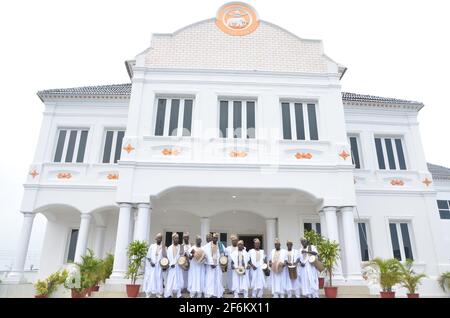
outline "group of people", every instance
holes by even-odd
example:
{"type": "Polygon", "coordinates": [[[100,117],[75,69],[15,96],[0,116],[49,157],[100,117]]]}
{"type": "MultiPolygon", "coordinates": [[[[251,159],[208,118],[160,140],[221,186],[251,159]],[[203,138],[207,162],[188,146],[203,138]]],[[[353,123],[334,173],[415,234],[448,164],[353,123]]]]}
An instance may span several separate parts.
{"type": "Polygon", "coordinates": [[[270,288],[273,298],[294,297],[300,297],[317,298],[319,293],[318,278],[318,272],[309,259],[311,255],[317,256],[317,249],[305,239],[301,238],[301,249],[293,249],[293,241],[287,241],[286,249],[282,249],[280,241],[275,239],[274,249],[267,255],[261,247],[260,239],[254,239],[254,248],[247,252],[242,240],[235,235],[231,235],[231,245],[225,248],[219,240],[219,233],[210,234],[206,235],[206,244],[202,245],[202,238],[196,235],[195,244],[191,245],[189,239],[189,233],[183,233],[182,243],[177,233],[172,234],[172,244],[167,248],[162,243],[163,235],[159,232],[155,238],[155,243],[151,244],[146,257],[143,284],[143,290],[148,298],[153,294],[159,297],[181,297],[183,292],[188,292],[191,298],[211,297],[222,298],[225,291],[224,285],[237,298],[242,294],[244,298],[249,298],[249,290],[252,290],[252,297],[261,299],[265,288],[270,288]],[[182,256],[188,261],[189,266],[181,266],[178,261],[182,256]],[[164,269],[160,261],[165,257],[168,265],[164,269]],[[228,258],[225,266],[221,261],[224,256],[228,258]],[[223,271],[226,277],[223,282],[223,271]]]}

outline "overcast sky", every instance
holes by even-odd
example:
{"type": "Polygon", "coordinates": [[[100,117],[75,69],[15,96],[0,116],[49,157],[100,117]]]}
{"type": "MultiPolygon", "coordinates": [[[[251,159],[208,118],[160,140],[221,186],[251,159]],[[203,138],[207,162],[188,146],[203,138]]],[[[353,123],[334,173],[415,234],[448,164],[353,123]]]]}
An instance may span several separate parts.
{"type": "MultiPolygon", "coordinates": [[[[19,209],[23,191],[22,185],[32,161],[42,118],[43,105],[36,95],[37,90],[90,85],[124,83],[129,81],[123,62],[134,57],[148,47],[152,33],[172,32],[194,22],[214,17],[218,8],[227,1],[219,0],[166,0],[162,1],[138,0],[117,1],[113,0],[45,0],[33,1],[15,0],[2,2],[0,6],[0,84],[2,107],[0,131],[2,138],[0,149],[0,251],[15,249],[22,219],[19,209]]],[[[450,121],[449,85],[450,63],[450,1],[376,0],[312,0],[248,0],[258,12],[261,19],[277,24],[302,38],[323,39],[326,55],[349,68],[341,83],[344,91],[424,101],[425,105],[419,116],[423,144],[427,161],[450,167],[449,125],[450,121]]],[[[42,242],[45,220],[39,216],[33,231],[30,250],[39,250],[42,242]]]]}

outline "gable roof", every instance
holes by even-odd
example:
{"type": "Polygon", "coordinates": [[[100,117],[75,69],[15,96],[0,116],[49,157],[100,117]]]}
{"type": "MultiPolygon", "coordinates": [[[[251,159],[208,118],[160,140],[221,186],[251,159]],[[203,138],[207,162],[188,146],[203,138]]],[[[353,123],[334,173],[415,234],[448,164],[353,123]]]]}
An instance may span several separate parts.
{"type": "Polygon", "coordinates": [[[429,163],[427,163],[428,169],[432,175],[433,179],[440,180],[450,180],[450,168],[444,167],[442,166],[429,163]]]}

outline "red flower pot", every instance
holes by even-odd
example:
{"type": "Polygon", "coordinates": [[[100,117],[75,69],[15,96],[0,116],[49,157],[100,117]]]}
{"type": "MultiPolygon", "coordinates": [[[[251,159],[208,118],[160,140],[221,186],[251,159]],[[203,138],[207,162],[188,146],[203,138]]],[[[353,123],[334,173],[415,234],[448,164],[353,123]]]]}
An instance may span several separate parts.
{"type": "Polygon", "coordinates": [[[93,286],[91,289],[92,292],[98,292],[99,290],[99,285],[95,285],[97,286],[93,286]]]}
{"type": "Polygon", "coordinates": [[[72,298],[84,298],[86,295],[86,290],[81,290],[83,291],[78,292],[74,289],[71,289],[71,294],[72,298]]]}
{"type": "Polygon", "coordinates": [[[48,298],[48,295],[36,295],[33,297],[38,298],[48,298]]]}
{"type": "Polygon", "coordinates": [[[395,292],[385,292],[384,291],[380,292],[381,299],[382,298],[395,298],[395,292]]]}
{"type": "Polygon", "coordinates": [[[337,293],[338,289],[337,287],[332,287],[326,286],[328,287],[324,287],[325,295],[328,298],[335,298],[337,297],[337,293]]]}
{"type": "Polygon", "coordinates": [[[319,282],[319,289],[323,289],[324,288],[325,278],[321,277],[318,278],[319,282]]]}
{"type": "Polygon", "coordinates": [[[417,293],[407,293],[407,298],[419,298],[419,294],[417,293]]]}
{"type": "Polygon", "coordinates": [[[136,298],[138,296],[140,288],[140,285],[135,285],[127,284],[126,287],[127,296],[130,297],[136,298]]]}

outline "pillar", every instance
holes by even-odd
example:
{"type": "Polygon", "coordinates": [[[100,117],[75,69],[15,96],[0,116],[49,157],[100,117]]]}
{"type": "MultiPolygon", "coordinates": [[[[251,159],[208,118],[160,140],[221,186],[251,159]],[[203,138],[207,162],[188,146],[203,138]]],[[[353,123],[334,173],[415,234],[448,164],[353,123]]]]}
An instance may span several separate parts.
{"type": "Polygon", "coordinates": [[[80,226],[79,229],[77,242],[74,261],[77,262],[81,262],[82,260],[81,256],[85,256],[87,247],[89,232],[91,214],[87,213],[82,213],[81,216],[80,226]]]}
{"type": "Polygon", "coordinates": [[[319,211],[320,222],[321,226],[321,235],[327,237],[326,222],[325,217],[325,215],[322,209],[321,211],[319,211]]]}
{"type": "Polygon", "coordinates": [[[210,219],[207,217],[202,217],[201,220],[201,238],[204,245],[206,242],[206,237],[207,233],[210,233],[210,219]]]}
{"type": "Polygon", "coordinates": [[[29,212],[22,212],[24,217],[17,247],[15,259],[13,265],[12,271],[8,274],[7,281],[10,282],[19,283],[24,281],[24,268],[30,240],[33,224],[35,213],[29,212]]]}
{"type": "Polygon", "coordinates": [[[95,234],[94,253],[98,258],[103,258],[104,246],[105,237],[106,233],[106,226],[102,225],[97,225],[95,229],[95,234]]]}
{"type": "MultiPolygon", "coordinates": [[[[333,206],[328,206],[323,209],[327,232],[327,238],[332,241],[339,243],[339,234],[338,225],[337,212],[337,208],[333,206]]],[[[334,269],[334,279],[343,280],[342,272],[341,261],[338,261],[334,269]]],[[[342,247],[340,244],[340,250],[342,247]]]]}
{"type": "Polygon", "coordinates": [[[276,236],[276,219],[266,219],[266,232],[265,245],[266,255],[271,255],[269,254],[274,247],[274,243],[276,236]]]}
{"type": "Polygon", "coordinates": [[[116,242],[115,246],[114,259],[113,271],[110,280],[123,280],[127,271],[128,264],[127,253],[127,248],[129,243],[130,235],[130,226],[132,213],[132,205],[129,203],[120,203],[119,217],[116,238],[116,242]]]}
{"type": "Polygon", "coordinates": [[[341,248],[345,251],[344,255],[344,259],[342,260],[343,266],[345,270],[344,274],[347,280],[362,280],[361,271],[361,262],[359,256],[358,249],[358,245],[353,214],[354,208],[353,206],[347,206],[345,207],[341,207],[340,211],[342,220],[343,236],[343,245],[341,248]]]}
{"type": "Polygon", "coordinates": [[[138,240],[148,242],[149,240],[149,233],[150,225],[151,211],[150,204],[148,203],[139,203],[137,206],[138,209],[137,214],[137,221],[135,229],[135,239],[138,240]]]}

